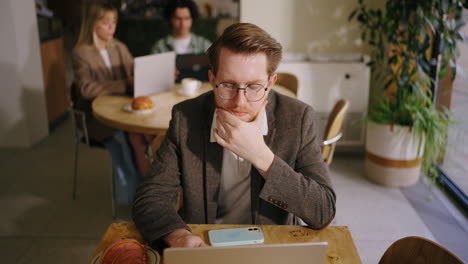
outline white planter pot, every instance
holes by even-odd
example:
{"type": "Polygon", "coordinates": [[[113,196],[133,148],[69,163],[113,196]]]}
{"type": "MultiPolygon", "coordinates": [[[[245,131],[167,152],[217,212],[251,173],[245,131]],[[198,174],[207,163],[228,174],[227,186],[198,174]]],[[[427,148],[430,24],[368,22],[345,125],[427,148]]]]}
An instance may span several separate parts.
{"type": "Polygon", "coordinates": [[[365,168],[367,177],[374,182],[387,186],[394,187],[405,187],[417,183],[420,176],[423,150],[423,145],[418,153],[419,142],[419,138],[411,131],[409,127],[394,125],[392,129],[390,125],[381,125],[368,120],[367,124],[366,147],[366,153],[365,168]]]}

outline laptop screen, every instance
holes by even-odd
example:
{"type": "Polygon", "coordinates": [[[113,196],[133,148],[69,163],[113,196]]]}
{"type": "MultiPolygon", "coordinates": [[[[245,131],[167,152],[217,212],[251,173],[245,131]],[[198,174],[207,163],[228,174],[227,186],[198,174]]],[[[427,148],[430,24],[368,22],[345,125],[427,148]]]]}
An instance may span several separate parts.
{"type": "Polygon", "coordinates": [[[178,54],[176,57],[176,67],[179,71],[178,77],[175,82],[179,83],[183,78],[194,78],[199,80],[203,82],[208,82],[208,71],[210,68],[209,57],[205,54],[178,54]]]}
{"type": "Polygon", "coordinates": [[[169,248],[164,251],[164,260],[165,264],[199,264],[212,263],[235,264],[259,264],[263,263],[274,264],[283,264],[287,263],[302,264],[323,264],[328,246],[328,242],[309,242],[305,243],[272,244],[258,245],[239,246],[219,247],[189,248],[169,248]]]}
{"type": "Polygon", "coordinates": [[[174,86],[175,56],[176,58],[175,52],[168,52],[166,53],[156,54],[137,57],[134,60],[134,72],[135,76],[134,87],[134,97],[144,95],[148,95],[169,90],[171,90],[174,86]]]}

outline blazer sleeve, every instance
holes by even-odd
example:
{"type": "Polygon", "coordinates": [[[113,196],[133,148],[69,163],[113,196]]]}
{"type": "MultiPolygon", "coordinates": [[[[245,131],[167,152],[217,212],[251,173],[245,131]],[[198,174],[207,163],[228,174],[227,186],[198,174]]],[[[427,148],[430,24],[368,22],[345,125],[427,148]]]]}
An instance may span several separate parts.
{"type": "Polygon", "coordinates": [[[126,80],[104,80],[101,78],[97,78],[102,70],[97,68],[95,58],[93,58],[84,52],[83,51],[75,50],[73,53],[72,58],[75,82],[79,91],[81,96],[86,99],[92,99],[98,96],[112,94],[125,93],[127,88],[126,84],[126,80]]]}
{"type": "Polygon", "coordinates": [[[172,117],[169,128],[166,134],[165,138],[155,156],[149,176],[144,181],[137,190],[132,212],[134,223],[145,239],[152,245],[159,245],[163,242],[160,240],[170,233],[177,229],[190,229],[185,223],[177,212],[176,207],[177,195],[181,191],[180,178],[180,170],[178,164],[179,159],[178,142],[178,131],[180,115],[175,106],[172,111],[172,117]]]}
{"type": "Polygon", "coordinates": [[[275,156],[272,166],[260,194],[260,198],[282,209],[299,217],[311,227],[315,229],[320,229],[328,225],[332,220],[335,214],[336,208],[336,197],[331,185],[328,168],[321,155],[320,144],[314,125],[314,112],[310,107],[306,107],[302,116],[300,141],[300,148],[297,154],[294,168],[279,157],[275,156]]]}

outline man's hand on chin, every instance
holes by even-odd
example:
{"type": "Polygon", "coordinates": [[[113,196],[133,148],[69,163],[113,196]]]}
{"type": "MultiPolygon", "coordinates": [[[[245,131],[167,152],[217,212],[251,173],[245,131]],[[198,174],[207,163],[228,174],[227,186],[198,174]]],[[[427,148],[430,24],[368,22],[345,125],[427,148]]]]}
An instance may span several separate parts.
{"type": "Polygon", "coordinates": [[[217,123],[218,125],[214,132],[214,136],[217,143],[223,147],[228,149],[237,155],[247,160],[255,166],[263,177],[267,176],[274,159],[274,154],[265,143],[263,137],[264,113],[267,101],[265,100],[263,105],[256,117],[252,122],[246,122],[241,120],[232,114],[225,110],[217,108],[217,123]]]}
{"type": "Polygon", "coordinates": [[[182,247],[205,247],[207,246],[201,238],[192,234],[192,233],[185,229],[177,229],[168,235],[164,240],[169,247],[179,248],[182,247]]]}

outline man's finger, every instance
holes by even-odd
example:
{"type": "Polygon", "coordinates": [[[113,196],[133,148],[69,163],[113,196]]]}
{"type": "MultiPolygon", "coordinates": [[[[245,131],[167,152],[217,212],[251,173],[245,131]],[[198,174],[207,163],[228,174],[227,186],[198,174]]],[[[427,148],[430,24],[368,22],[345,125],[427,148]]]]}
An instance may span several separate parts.
{"type": "Polygon", "coordinates": [[[213,134],[215,139],[217,143],[223,147],[225,147],[227,144],[225,140],[219,135],[219,131],[216,127],[213,134]]]}
{"type": "Polygon", "coordinates": [[[239,125],[240,120],[237,118],[231,113],[223,109],[219,109],[218,107],[217,113],[223,122],[227,123],[230,126],[235,127],[239,125]]]}
{"type": "Polygon", "coordinates": [[[200,245],[198,246],[201,247],[208,247],[208,245],[202,240],[200,245]]]}
{"type": "Polygon", "coordinates": [[[225,124],[224,123],[219,121],[219,119],[218,120],[217,130],[217,134],[225,140],[228,135],[229,137],[228,128],[224,127],[227,125],[225,124]]]}
{"type": "MultiPolygon", "coordinates": [[[[218,128],[222,128],[223,130],[220,132],[226,132],[226,131],[231,129],[232,127],[224,118],[219,115],[218,114],[216,118],[217,120],[217,124],[218,128]]],[[[220,134],[223,135],[225,134],[220,134]]]]}

